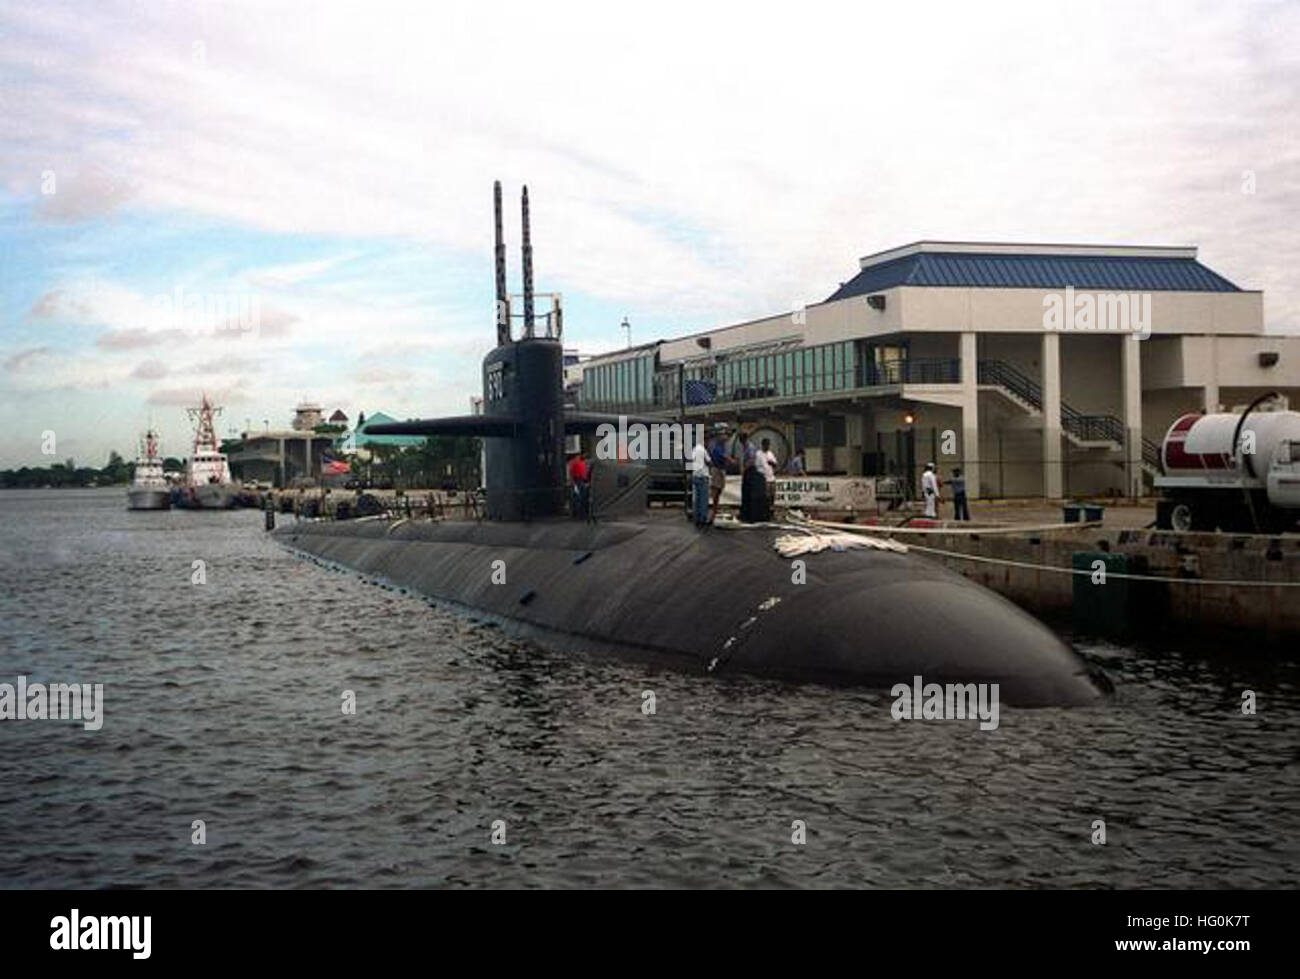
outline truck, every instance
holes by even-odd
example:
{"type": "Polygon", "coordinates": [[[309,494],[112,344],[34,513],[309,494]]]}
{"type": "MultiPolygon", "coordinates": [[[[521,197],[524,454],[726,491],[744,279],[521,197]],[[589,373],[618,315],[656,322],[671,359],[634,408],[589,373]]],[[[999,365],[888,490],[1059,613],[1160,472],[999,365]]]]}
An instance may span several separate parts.
{"type": "Polygon", "coordinates": [[[1300,518],[1300,412],[1290,411],[1285,399],[1272,392],[1232,412],[1183,414],[1170,425],[1161,445],[1162,474],[1153,480],[1160,497],[1157,506],[1157,528],[1183,531],[1224,531],[1240,533],[1280,533],[1295,529],[1300,518]]]}

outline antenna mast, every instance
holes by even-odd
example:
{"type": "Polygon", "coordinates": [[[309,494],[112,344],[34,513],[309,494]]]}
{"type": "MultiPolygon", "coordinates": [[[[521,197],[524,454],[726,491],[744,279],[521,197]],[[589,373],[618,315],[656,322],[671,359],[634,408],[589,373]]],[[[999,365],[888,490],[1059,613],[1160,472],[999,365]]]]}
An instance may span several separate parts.
{"type": "Polygon", "coordinates": [[[500,180],[494,182],[495,227],[495,275],[497,342],[499,347],[508,343],[511,339],[509,304],[506,281],[506,253],[503,235],[502,192],[500,180]]]}
{"type": "Polygon", "coordinates": [[[525,184],[522,194],[522,239],[523,261],[523,291],[525,336],[531,339],[534,334],[534,303],[532,251],[530,229],[528,189],[525,184]]]}

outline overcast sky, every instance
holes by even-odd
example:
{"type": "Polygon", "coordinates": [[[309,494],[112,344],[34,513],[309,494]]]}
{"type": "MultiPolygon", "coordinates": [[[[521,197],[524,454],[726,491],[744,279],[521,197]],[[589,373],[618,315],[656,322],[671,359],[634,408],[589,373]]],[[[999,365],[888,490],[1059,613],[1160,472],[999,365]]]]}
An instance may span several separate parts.
{"type": "Polygon", "coordinates": [[[218,429],[286,425],[297,401],[403,416],[464,413],[492,337],[491,180],[505,182],[512,286],[518,288],[518,187],[530,185],[537,288],[565,294],[567,343],[589,353],[622,345],[624,315],[638,343],[820,301],[856,272],[858,256],[923,238],[1199,245],[1202,262],[1246,288],[1264,289],[1268,329],[1300,333],[1300,3],[935,3],[629,4],[385,2],[0,3],[0,466],[42,463],[41,432],[56,432],[59,457],[102,466],[110,447],[131,456],[139,432],[152,418],[170,455],[188,455],[185,407],[205,388],[227,407],[218,429]],[[191,297],[234,302],[250,329],[233,312],[190,318],[191,297]]]}

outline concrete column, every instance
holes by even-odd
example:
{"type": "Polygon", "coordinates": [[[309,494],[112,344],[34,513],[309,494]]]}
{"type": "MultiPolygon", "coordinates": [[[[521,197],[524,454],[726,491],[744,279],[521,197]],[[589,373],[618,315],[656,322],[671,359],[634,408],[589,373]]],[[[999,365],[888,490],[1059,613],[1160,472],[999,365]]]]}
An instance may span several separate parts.
{"type": "Polygon", "coordinates": [[[980,489],[978,395],[977,333],[973,332],[963,332],[960,337],[962,404],[962,467],[966,482],[968,499],[974,500],[982,497],[980,489]]]}
{"type": "Polygon", "coordinates": [[[1140,363],[1142,342],[1137,334],[1119,336],[1123,375],[1123,418],[1126,435],[1125,460],[1126,494],[1131,497],[1141,496],[1143,491],[1142,456],[1142,396],[1140,363]]]}
{"type": "Polygon", "coordinates": [[[1060,499],[1063,494],[1063,480],[1061,426],[1060,333],[1048,330],[1043,333],[1041,355],[1042,421],[1043,493],[1047,499],[1060,499]]]}
{"type": "Polygon", "coordinates": [[[863,410],[860,416],[859,427],[863,452],[872,454],[876,453],[876,428],[874,415],[868,410],[863,410]]]}
{"type": "Polygon", "coordinates": [[[1207,349],[1206,382],[1204,388],[1204,408],[1207,413],[1215,413],[1219,410],[1220,396],[1218,379],[1217,336],[1211,335],[1205,338],[1207,349]]]}
{"type": "Polygon", "coordinates": [[[1219,386],[1217,384],[1208,384],[1204,386],[1203,395],[1204,408],[1206,413],[1215,413],[1219,410],[1220,398],[1219,386]]]}

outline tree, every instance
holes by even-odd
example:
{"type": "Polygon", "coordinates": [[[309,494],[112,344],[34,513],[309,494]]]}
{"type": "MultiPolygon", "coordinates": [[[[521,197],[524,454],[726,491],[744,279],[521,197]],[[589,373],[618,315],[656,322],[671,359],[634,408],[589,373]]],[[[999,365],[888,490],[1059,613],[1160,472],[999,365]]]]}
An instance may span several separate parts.
{"type": "Polygon", "coordinates": [[[131,470],[119,453],[115,451],[110,451],[107,464],[101,472],[99,481],[107,483],[120,483],[129,481],[131,474],[131,470]]]}

